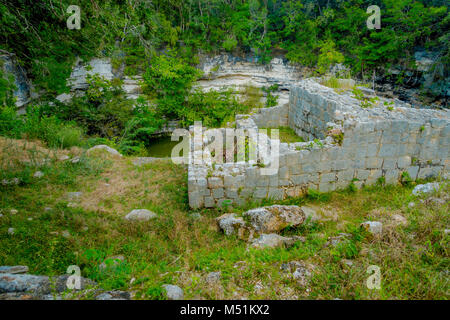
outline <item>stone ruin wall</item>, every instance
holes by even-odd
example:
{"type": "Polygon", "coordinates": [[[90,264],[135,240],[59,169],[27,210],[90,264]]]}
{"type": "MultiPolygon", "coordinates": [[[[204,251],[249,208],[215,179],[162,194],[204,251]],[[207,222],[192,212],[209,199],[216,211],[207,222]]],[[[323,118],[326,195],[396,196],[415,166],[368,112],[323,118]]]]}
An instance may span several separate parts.
{"type": "Polygon", "coordinates": [[[381,102],[373,108],[361,109],[360,102],[349,95],[340,94],[311,80],[303,80],[293,87],[290,94],[290,103],[286,106],[263,109],[252,115],[240,115],[236,117],[236,128],[278,127],[288,125],[307,140],[316,140],[303,143],[280,143],[279,169],[277,174],[270,176],[262,175],[261,168],[251,163],[230,163],[211,165],[195,165],[192,160],[189,166],[188,181],[189,203],[192,208],[223,206],[224,201],[228,204],[242,205],[248,201],[259,201],[266,198],[279,200],[302,195],[309,189],[327,192],[348,187],[352,182],[359,188],[365,185],[373,185],[383,176],[387,184],[399,183],[403,172],[407,172],[413,180],[434,177],[448,178],[449,171],[450,127],[449,111],[442,111],[410,108],[398,105],[391,111],[381,102]],[[339,143],[326,133],[342,132],[343,140],[339,143]]]}

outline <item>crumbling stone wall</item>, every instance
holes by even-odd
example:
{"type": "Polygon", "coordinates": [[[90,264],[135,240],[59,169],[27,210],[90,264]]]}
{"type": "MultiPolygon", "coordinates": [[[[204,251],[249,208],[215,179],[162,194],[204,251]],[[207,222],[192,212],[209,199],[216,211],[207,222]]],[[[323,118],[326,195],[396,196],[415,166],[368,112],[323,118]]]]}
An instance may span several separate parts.
{"type": "MultiPolygon", "coordinates": [[[[256,163],[195,164],[191,160],[188,178],[189,204],[192,208],[221,206],[225,203],[241,205],[250,200],[257,201],[266,198],[281,199],[303,195],[309,188],[326,192],[344,188],[353,183],[358,187],[375,184],[380,178],[389,184],[398,183],[406,171],[412,180],[436,177],[448,178],[449,169],[450,129],[450,119],[448,111],[406,108],[402,102],[386,105],[382,99],[372,108],[362,108],[359,101],[355,99],[349,94],[340,94],[311,80],[304,80],[291,90],[287,123],[301,136],[316,140],[303,143],[280,144],[279,168],[275,175],[263,175],[261,167],[256,163]]],[[[240,116],[236,117],[236,127],[246,129],[271,126],[270,123],[277,123],[277,115],[281,114],[279,107],[265,109],[254,115],[240,116]]],[[[195,142],[201,145],[204,141],[195,142]]]]}

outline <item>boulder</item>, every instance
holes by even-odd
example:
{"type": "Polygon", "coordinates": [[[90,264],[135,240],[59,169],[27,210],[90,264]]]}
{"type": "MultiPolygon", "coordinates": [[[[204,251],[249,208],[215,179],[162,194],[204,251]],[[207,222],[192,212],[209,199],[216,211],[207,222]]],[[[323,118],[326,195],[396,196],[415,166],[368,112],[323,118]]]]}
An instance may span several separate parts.
{"type": "Polygon", "coordinates": [[[273,205],[273,206],[259,208],[250,210],[244,213],[243,216],[249,218],[251,226],[259,233],[274,233],[279,232],[289,226],[294,227],[301,225],[306,219],[306,215],[300,207],[296,206],[273,205]]]}
{"type": "Polygon", "coordinates": [[[137,210],[133,210],[125,216],[125,219],[131,221],[148,221],[153,218],[157,217],[157,214],[148,210],[144,209],[135,209],[137,210]]]}
{"type": "Polygon", "coordinates": [[[245,226],[245,222],[242,217],[238,217],[233,213],[231,214],[226,214],[216,218],[216,222],[217,222],[219,228],[228,236],[237,234],[238,235],[245,226]]]}
{"type": "Polygon", "coordinates": [[[418,185],[413,189],[412,193],[413,195],[417,196],[421,194],[426,194],[438,191],[440,187],[440,184],[435,182],[436,183],[430,183],[418,185]]]}
{"type": "Polygon", "coordinates": [[[175,285],[172,285],[166,284],[162,286],[164,288],[166,292],[166,296],[168,300],[183,300],[184,296],[183,290],[179,287],[175,285]]]}
{"type": "Polygon", "coordinates": [[[292,246],[295,242],[302,240],[300,238],[296,237],[285,237],[275,234],[271,233],[273,234],[261,234],[259,238],[255,239],[251,242],[251,247],[261,249],[265,248],[269,248],[286,247],[292,246]]]}
{"type": "Polygon", "coordinates": [[[0,274],[4,273],[15,274],[23,274],[28,272],[29,270],[30,269],[26,266],[0,266],[0,274]]]}
{"type": "Polygon", "coordinates": [[[360,226],[369,232],[374,235],[378,235],[382,233],[382,223],[377,221],[369,221],[362,223],[360,226]]]}
{"type": "Polygon", "coordinates": [[[119,156],[122,157],[122,155],[116,150],[106,145],[97,145],[87,150],[87,152],[88,154],[96,150],[104,150],[109,153],[113,155],[119,156]]]}

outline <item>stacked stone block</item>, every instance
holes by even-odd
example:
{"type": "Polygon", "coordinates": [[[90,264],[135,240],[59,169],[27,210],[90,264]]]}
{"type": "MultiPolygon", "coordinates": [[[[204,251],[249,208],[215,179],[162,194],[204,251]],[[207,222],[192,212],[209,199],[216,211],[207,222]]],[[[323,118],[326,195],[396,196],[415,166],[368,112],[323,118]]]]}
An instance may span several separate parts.
{"type": "MultiPolygon", "coordinates": [[[[369,109],[361,108],[358,101],[347,95],[341,95],[310,80],[304,80],[291,90],[290,105],[286,112],[288,116],[287,123],[300,135],[311,139],[322,139],[304,143],[280,144],[279,169],[275,175],[262,175],[261,168],[255,164],[243,163],[229,163],[212,166],[189,164],[189,203],[193,208],[206,207],[214,207],[233,204],[241,205],[250,200],[259,201],[266,198],[279,199],[299,196],[311,189],[327,192],[345,188],[353,183],[358,187],[375,184],[382,179],[388,184],[396,184],[407,173],[412,180],[436,177],[448,178],[449,168],[450,130],[450,119],[448,111],[427,110],[398,107],[392,112],[381,106],[369,109]],[[329,127],[342,127],[344,136],[341,146],[326,134],[329,127]]],[[[238,116],[236,123],[237,128],[273,127],[276,116],[271,117],[270,112],[281,114],[278,108],[270,108],[256,115],[238,116]]]]}

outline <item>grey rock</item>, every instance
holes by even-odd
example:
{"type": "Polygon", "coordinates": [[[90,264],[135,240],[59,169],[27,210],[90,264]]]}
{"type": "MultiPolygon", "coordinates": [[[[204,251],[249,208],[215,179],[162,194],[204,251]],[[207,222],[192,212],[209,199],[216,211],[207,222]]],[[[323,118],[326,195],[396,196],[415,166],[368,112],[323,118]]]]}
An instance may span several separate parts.
{"type": "Polygon", "coordinates": [[[311,207],[305,206],[300,207],[305,214],[306,220],[309,219],[313,222],[318,221],[321,219],[317,213],[316,209],[315,209],[311,207]]]}
{"type": "Polygon", "coordinates": [[[70,159],[70,157],[66,155],[63,155],[59,157],[58,160],[61,161],[66,161],[70,159]]]}
{"type": "Polygon", "coordinates": [[[38,172],[35,172],[33,176],[34,178],[38,178],[38,179],[43,177],[44,175],[44,173],[40,171],[36,171],[38,172]]]}
{"type": "Polygon", "coordinates": [[[8,234],[10,235],[14,235],[15,233],[15,229],[13,228],[8,228],[8,234]]]}
{"type": "Polygon", "coordinates": [[[327,242],[325,245],[325,247],[330,246],[335,246],[347,240],[351,239],[352,235],[347,233],[341,233],[336,236],[330,237],[329,237],[327,242]]]}
{"type": "Polygon", "coordinates": [[[299,226],[304,222],[306,218],[305,214],[301,208],[297,206],[290,206],[274,205],[272,206],[253,209],[243,213],[243,217],[248,217],[252,226],[257,232],[268,233],[278,232],[289,226],[299,226]]]}
{"type": "Polygon", "coordinates": [[[113,299],[112,295],[111,295],[107,293],[103,293],[99,295],[96,298],[96,300],[113,300],[113,299]]]}
{"type": "Polygon", "coordinates": [[[243,219],[244,218],[238,217],[234,214],[226,214],[216,219],[218,225],[220,229],[224,231],[225,234],[229,236],[235,234],[237,234],[239,229],[245,227],[245,223],[243,219]]]}
{"type": "Polygon", "coordinates": [[[166,284],[162,286],[165,290],[167,299],[172,300],[182,300],[184,299],[184,295],[183,290],[179,287],[175,285],[166,284]]]}
{"type": "Polygon", "coordinates": [[[96,300],[130,300],[131,298],[130,294],[129,292],[121,291],[107,291],[109,292],[104,292],[96,296],[96,300]]]}
{"type": "Polygon", "coordinates": [[[66,104],[67,103],[71,101],[73,97],[72,96],[72,95],[65,93],[58,95],[55,99],[62,103],[66,104]]]}
{"type": "Polygon", "coordinates": [[[220,281],[221,277],[221,272],[210,272],[206,277],[206,282],[209,284],[214,284],[220,281]]]}
{"type": "Polygon", "coordinates": [[[190,216],[192,219],[197,220],[201,219],[202,217],[200,213],[196,212],[197,213],[192,213],[190,216]]]}
{"type": "Polygon", "coordinates": [[[69,231],[68,230],[64,230],[64,232],[63,230],[61,234],[62,236],[62,237],[66,238],[66,239],[71,237],[71,235],[69,231]]]}
{"type": "Polygon", "coordinates": [[[80,157],[76,157],[72,159],[69,161],[73,164],[76,164],[80,162],[81,160],[81,158],[80,157]]]}
{"type": "Polygon", "coordinates": [[[118,151],[106,145],[97,145],[87,150],[87,153],[91,153],[92,151],[99,150],[104,150],[109,153],[113,155],[122,156],[118,151]]]}
{"type": "Polygon", "coordinates": [[[30,269],[26,266],[0,266],[0,275],[1,273],[16,274],[20,274],[27,273],[29,270],[30,269]]]}
{"type": "Polygon", "coordinates": [[[50,293],[49,277],[45,276],[40,276],[24,274],[0,274],[0,293],[21,292],[44,293],[50,293]]]}
{"type": "Polygon", "coordinates": [[[68,192],[67,194],[67,198],[70,200],[75,200],[80,198],[83,194],[82,192],[68,192]]]}
{"type": "Polygon", "coordinates": [[[362,227],[372,234],[377,235],[381,234],[382,232],[382,223],[377,221],[369,221],[362,223],[361,226],[362,227]]]}
{"type": "Polygon", "coordinates": [[[416,196],[420,195],[421,194],[426,194],[438,191],[440,187],[440,184],[438,183],[426,183],[428,184],[424,184],[418,185],[413,189],[412,194],[416,196]]]}
{"type": "Polygon", "coordinates": [[[149,221],[149,220],[154,218],[157,217],[157,214],[148,210],[144,209],[135,209],[137,210],[133,210],[125,216],[125,219],[131,221],[149,221]]]}
{"type": "Polygon", "coordinates": [[[45,294],[40,297],[40,300],[53,301],[58,301],[63,300],[62,296],[61,295],[49,294],[45,294]]]}
{"type": "Polygon", "coordinates": [[[259,238],[255,239],[251,242],[251,247],[261,249],[266,248],[287,247],[288,247],[293,245],[296,241],[298,239],[288,237],[284,237],[276,234],[261,234],[259,238]]]}

